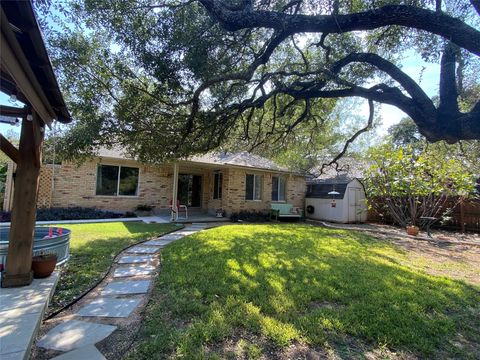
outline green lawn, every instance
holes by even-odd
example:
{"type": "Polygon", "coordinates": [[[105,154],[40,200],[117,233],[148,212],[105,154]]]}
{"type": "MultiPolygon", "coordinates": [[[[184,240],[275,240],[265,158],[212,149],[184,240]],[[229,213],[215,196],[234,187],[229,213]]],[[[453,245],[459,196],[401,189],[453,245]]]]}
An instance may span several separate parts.
{"type": "Polygon", "coordinates": [[[332,351],[343,358],[363,358],[366,349],[385,349],[424,358],[474,358],[478,355],[480,339],[480,288],[443,277],[434,277],[405,264],[408,258],[406,253],[393,245],[362,234],[294,224],[290,225],[232,225],[209,230],[185,238],[172,244],[162,252],[162,270],[157,280],[153,297],[148,306],[143,331],[131,359],[180,358],[272,358],[271,353],[293,345],[332,351]]]}
{"type": "Polygon", "coordinates": [[[67,224],[57,225],[71,230],[70,249],[70,258],[66,265],[62,267],[61,276],[59,281],[49,309],[52,312],[68,303],[96,283],[107,271],[114,257],[125,247],[150,238],[155,237],[178,228],[175,224],[147,224],[140,222],[114,222],[113,223],[67,224]]]}

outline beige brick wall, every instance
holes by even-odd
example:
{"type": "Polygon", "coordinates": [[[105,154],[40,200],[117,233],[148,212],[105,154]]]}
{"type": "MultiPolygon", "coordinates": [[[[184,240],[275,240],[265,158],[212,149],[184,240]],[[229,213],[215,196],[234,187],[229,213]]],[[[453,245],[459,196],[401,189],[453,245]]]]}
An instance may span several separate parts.
{"type": "MultiPolygon", "coordinates": [[[[210,189],[210,200],[208,204],[208,211],[213,214],[217,208],[223,208],[229,216],[233,212],[244,210],[253,211],[264,211],[269,209],[272,202],[272,176],[277,174],[275,173],[246,170],[237,168],[231,168],[223,171],[223,196],[221,200],[213,200],[213,173],[209,185],[210,189]],[[262,199],[258,201],[245,200],[246,174],[258,174],[263,176],[262,180],[262,199]]],[[[305,177],[293,175],[286,175],[286,198],[288,203],[298,207],[303,208],[304,204],[306,186],[305,177]]]]}
{"type": "MultiPolygon", "coordinates": [[[[153,205],[158,210],[167,210],[172,196],[173,171],[171,166],[149,166],[130,161],[112,161],[102,160],[87,162],[79,166],[73,163],[65,163],[60,166],[56,166],[52,175],[52,168],[47,166],[42,169],[38,202],[39,206],[66,207],[78,206],[83,207],[93,207],[107,210],[126,211],[131,211],[139,204],[153,205]],[[109,165],[119,165],[139,167],[139,191],[138,196],[95,196],[97,167],[98,163],[109,165]],[[54,192],[51,194],[51,180],[54,176],[54,192]]],[[[276,173],[245,170],[240,168],[222,168],[223,178],[222,199],[213,199],[214,169],[205,169],[201,171],[197,169],[191,173],[202,175],[203,179],[202,188],[202,208],[212,214],[219,208],[223,208],[229,216],[232,212],[244,210],[266,211],[270,208],[271,196],[272,176],[276,173]],[[245,200],[245,182],[247,173],[254,173],[263,175],[262,196],[262,201],[251,201],[245,200]]],[[[304,177],[293,175],[286,175],[286,196],[287,202],[303,208],[306,185],[304,177]]],[[[183,166],[180,173],[189,173],[188,167],[183,166]]]]}
{"type": "MultiPolygon", "coordinates": [[[[54,189],[50,203],[52,207],[93,207],[107,210],[126,211],[132,211],[139,204],[153,205],[158,209],[168,209],[172,191],[172,170],[165,166],[149,166],[127,161],[90,161],[78,166],[73,163],[63,163],[61,167],[56,167],[54,178],[54,189]],[[98,163],[109,165],[119,165],[139,167],[139,187],[138,196],[95,196],[97,168],[98,163]]],[[[48,172],[42,172],[40,182],[40,188],[46,188],[46,182],[51,189],[51,178],[47,177],[48,172]]],[[[47,203],[49,194],[40,191],[38,203],[43,204],[47,203]]]]}

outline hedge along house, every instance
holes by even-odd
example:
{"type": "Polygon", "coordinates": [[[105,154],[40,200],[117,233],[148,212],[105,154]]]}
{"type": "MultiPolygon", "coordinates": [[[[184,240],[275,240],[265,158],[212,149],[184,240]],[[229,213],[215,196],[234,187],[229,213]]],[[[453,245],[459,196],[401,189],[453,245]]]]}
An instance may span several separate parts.
{"type": "MultiPolygon", "coordinates": [[[[265,158],[244,152],[234,154],[214,153],[189,158],[172,164],[156,165],[147,165],[126,157],[120,151],[101,149],[97,157],[78,166],[73,163],[65,162],[60,165],[49,165],[42,168],[40,179],[38,206],[46,208],[53,207],[87,207],[124,212],[133,210],[139,205],[148,205],[153,206],[157,214],[169,216],[171,204],[179,203],[188,207],[189,213],[201,213],[214,215],[221,208],[227,216],[240,211],[268,211],[272,202],[288,203],[303,208],[306,187],[305,176],[290,171],[265,158]]],[[[3,205],[8,211],[8,196],[3,205]]],[[[10,181],[7,178],[7,193],[10,181]]]]}
{"type": "Polygon", "coordinates": [[[0,90],[16,104],[16,99],[24,105],[20,107],[8,106],[0,106],[1,122],[14,123],[21,119],[21,132],[18,149],[0,134],[0,149],[17,165],[14,191],[11,200],[12,214],[6,268],[2,278],[2,287],[29,285],[32,280],[31,265],[35,220],[38,183],[42,160],[42,148],[45,126],[50,126],[54,120],[66,123],[70,121],[70,116],[67,110],[52,68],[35,15],[30,1],[2,1],[0,5],[0,26],[1,30],[0,49],[0,90]]]}

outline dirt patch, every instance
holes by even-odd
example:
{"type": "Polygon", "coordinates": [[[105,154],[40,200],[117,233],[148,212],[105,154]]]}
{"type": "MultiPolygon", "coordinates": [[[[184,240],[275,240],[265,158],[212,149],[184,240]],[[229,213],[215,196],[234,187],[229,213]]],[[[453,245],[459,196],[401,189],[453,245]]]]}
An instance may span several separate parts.
{"type": "Polygon", "coordinates": [[[421,241],[408,238],[389,238],[384,235],[380,238],[387,239],[406,251],[408,260],[404,264],[419,269],[420,269],[432,275],[449,277],[457,280],[461,280],[473,285],[480,286],[480,247],[475,246],[450,244],[421,241]]]}
{"type": "Polygon", "coordinates": [[[407,259],[400,262],[404,265],[417,269],[436,276],[444,276],[478,286],[480,285],[480,234],[471,233],[464,234],[434,229],[432,238],[427,237],[424,232],[418,237],[408,236],[404,229],[388,225],[376,224],[338,224],[310,221],[311,225],[346,230],[361,231],[375,238],[393,243],[406,251],[407,259]]]}

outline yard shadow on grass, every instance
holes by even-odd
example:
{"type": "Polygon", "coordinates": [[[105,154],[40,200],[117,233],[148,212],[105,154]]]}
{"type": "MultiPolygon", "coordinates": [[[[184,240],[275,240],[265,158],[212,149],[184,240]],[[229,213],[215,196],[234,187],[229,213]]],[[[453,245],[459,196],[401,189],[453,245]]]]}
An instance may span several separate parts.
{"type": "Polygon", "coordinates": [[[468,356],[478,349],[480,338],[478,317],[480,294],[479,289],[462,282],[428,275],[402,265],[395,259],[403,254],[389,243],[373,240],[365,234],[295,225],[259,226],[229,226],[204,232],[177,242],[164,251],[162,272],[156,289],[164,295],[155,307],[163,307],[170,319],[191,324],[180,332],[176,331],[171,343],[163,345],[179,349],[184,354],[197,355],[202,352],[205,344],[221,340],[234,333],[235,328],[240,327],[250,332],[265,336],[279,346],[285,346],[295,340],[318,346],[328,342],[339,341],[345,335],[357,337],[376,346],[386,346],[392,349],[405,349],[424,356],[433,356],[440,353],[452,356],[468,356]],[[466,342],[466,346],[453,345],[460,336],[466,342]]]}

